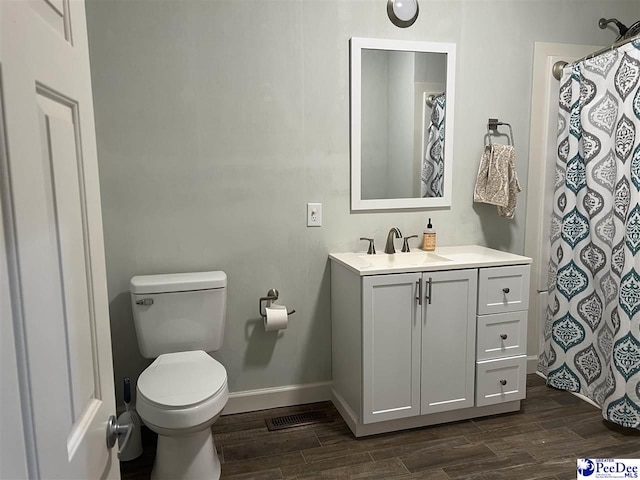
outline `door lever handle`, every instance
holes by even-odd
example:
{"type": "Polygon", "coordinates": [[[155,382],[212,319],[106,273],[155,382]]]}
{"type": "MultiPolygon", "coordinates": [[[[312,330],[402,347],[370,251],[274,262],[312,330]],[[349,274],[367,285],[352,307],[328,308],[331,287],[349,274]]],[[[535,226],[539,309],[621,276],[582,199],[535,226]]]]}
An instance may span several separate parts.
{"type": "Polygon", "coordinates": [[[130,440],[134,428],[134,424],[130,423],[123,425],[119,424],[114,414],[108,418],[106,437],[107,449],[112,449],[120,435],[124,434],[125,436],[123,441],[118,450],[118,458],[127,446],[130,440]]]}

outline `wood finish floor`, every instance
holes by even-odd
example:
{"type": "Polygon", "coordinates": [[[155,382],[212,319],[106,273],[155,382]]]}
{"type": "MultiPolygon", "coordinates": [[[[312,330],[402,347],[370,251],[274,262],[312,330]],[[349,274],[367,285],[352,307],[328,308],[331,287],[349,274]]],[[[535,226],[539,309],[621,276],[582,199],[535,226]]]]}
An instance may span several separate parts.
{"type": "MultiPolygon", "coordinates": [[[[527,396],[519,412],[356,439],[330,402],[275,409],[220,417],[213,427],[214,438],[222,463],[222,479],[388,479],[399,480],[420,479],[441,480],[456,479],[479,480],[555,480],[576,479],[576,458],[640,458],[640,432],[619,427],[603,421],[600,410],[566,392],[547,387],[539,376],[529,374],[527,396]],[[264,418],[325,408],[335,419],[331,422],[271,432],[265,426],[264,418]]],[[[132,480],[148,479],[154,456],[155,437],[146,433],[144,455],[135,461],[121,463],[122,478],[132,480]]]]}

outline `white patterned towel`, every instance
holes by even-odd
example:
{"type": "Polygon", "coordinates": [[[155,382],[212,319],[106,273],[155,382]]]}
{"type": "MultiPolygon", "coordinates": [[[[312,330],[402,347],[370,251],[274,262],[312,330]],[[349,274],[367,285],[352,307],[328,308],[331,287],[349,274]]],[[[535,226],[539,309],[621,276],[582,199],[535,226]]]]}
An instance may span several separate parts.
{"type": "Polygon", "coordinates": [[[515,151],[512,145],[493,144],[485,147],[480,163],[474,191],[474,202],[497,205],[499,215],[508,218],[513,218],[517,204],[517,195],[521,190],[515,167],[515,151]]]}

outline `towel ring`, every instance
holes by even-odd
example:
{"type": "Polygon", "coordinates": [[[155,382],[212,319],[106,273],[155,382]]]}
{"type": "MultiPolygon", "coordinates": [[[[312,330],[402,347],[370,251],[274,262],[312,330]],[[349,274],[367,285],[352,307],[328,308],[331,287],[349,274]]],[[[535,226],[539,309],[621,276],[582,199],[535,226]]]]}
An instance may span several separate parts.
{"type": "MultiPolygon", "coordinates": [[[[502,134],[498,130],[498,126],[507,126],[509,129],[509,133],[508,137],[510,146],[514,146],[513,133],[512,128],[510,124],[505,122],[501,122],[497,119],[489,118],[487,124],[487,137],[490,147],[492,144],[491,139],[492,131],[494,135],[502,134]]],[[[505,133],[501,135],[506,135],[505,133]]]]}

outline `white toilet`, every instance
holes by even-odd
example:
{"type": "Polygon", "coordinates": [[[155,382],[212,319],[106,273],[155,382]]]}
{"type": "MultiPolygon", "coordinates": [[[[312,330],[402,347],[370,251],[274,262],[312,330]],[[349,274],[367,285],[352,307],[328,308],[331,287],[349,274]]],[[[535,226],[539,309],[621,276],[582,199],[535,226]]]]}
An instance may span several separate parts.
{"type": "Polygon", "coordinates": [[[155,358],[154,362],[142,372],[137,382],[137,410],[144,423],[158,434],[157,452],[151,476],[151,480],[218,479],[221,471],[220,462],[214,445],[210,427],[220,415],[228,399],[227,375],[224,366],[205,353],[218,350],[222,344],[226,313],[226,274],[221,271],[159,275],[136,276],[131,279],[130,288],[134,320],[140,352],[146,358],[155,358]]]}

